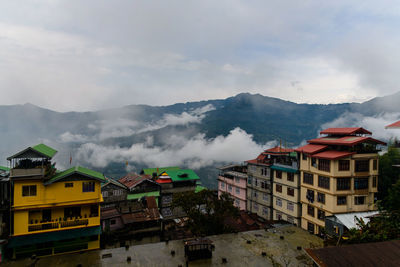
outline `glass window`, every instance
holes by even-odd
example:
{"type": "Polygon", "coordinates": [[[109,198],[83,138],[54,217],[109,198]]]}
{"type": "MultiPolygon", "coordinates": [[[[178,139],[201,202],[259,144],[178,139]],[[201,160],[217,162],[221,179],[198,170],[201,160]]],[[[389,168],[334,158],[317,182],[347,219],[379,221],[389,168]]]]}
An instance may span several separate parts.
{"type": "Polygon", "coordinates": [[[287,202],[287,209],[291,211],[294,211],[294,203],[290,202],[287,202]]]}
{"type": "Polygon", "coordinates": [[[92,181],[88,182],[83,182],[82,185],[83,186],[82,189],[83,192],[94,192],[95,190],[95,183],[92,181]]]}
{"type": "Polygon", "coordinates": [[[378,163],[377,159],[374,159],[373,162],[373,170],[377,170],[377,167],[378,163]]]}
{"type": "Polygon", "coordinates": [[[307,189],[306,198],[306,199],[312,203],[314,200],[314,191],[312,190],[307,189]]]}
{"type": "Polygon", "coordinates": [[[337,205],[346,205],[347,201],[347,196],[337,196],[337,205]]]}
{"type": "Polygon", "coordinates": [[[294,180],[294,173],[287,173],[287,180],[293,182],[294,180]]]}
{"type": "Polygon", "coordinates": [[[368,189],[368,178],[354,178],[354,189],[357,190],[364,189],[368,189]]]}
{"type": "Polygon", "coordinates": [[[240,201],[237,199],[235,199],[235,205],[236,207],[240,207],[240,201]]]}
{"type": "Polygon", "coordinates": [[[325,194],[321,193],[318,192],[317,195],[317,202],[324,204],[325,204],[325,194]]]}
{"type": "Polygon", "coordinates": [[[264,215],[268,215],[268,208],[264,206],[262,208],[262,214],[264,215]]]}
{"type": "Polygon", "coordinates": [[[276,198],[276,205],[280,207],[282,207],[282,199],[278,198],[276,198]]]}
{"type": "Polygon", "coordinates": [[[248,184],[251,185],[252,183],[252,178],[250,175],[248,178],[248,184]]]}
{"type": "Polygon", "coordinates": [[[224,182],[220,182],[220,185],[221,189],[224,189],[225,186],[224,182]]]}
{"type": "Polygon", "coordinates": [[[232,192],[232,186],[230,185],[228,185],[228,191],[231,192],[232,192]]]}
{"type": "Polygon", "coordinates": [[[329,190],[330,188],[330,178],[328,177],[322,176],[318,176],[318,186],[322,188],[327,189],[329,190]]]}
{"type": "Polygon", "coordinates": [[[302,158],[303,160],[307,160],[307,155],[304,153],[302,153],[302,158]]]}
{"type": "Polygon", "coordinates": [[[325,212],[321,210],[318,209],[317,218],[320,220],[324,221],[325,219],[325,212]]]}
{"type": "Polygon", "coordinates": [[[346,171],[350,170],[350,161],[348,160],[339,160],[339,171],[346,171]]]}
{"type": "Polygon", "coordinates": [[[240,178],[239,177],[235,177],[235,183],[240,183],[240,178]]]}
{"type": "Polygon", "coordinates": [[[29,185],[27,186],[22,186],[22,196],[36,196],[37,194],[37,186],[35,185],[29,185]]]}
{"type": "Polygon", "coordinates": [[[276,184],[276,191],[282,193],[282,185],[276,184]]]}
{"type": "Polygon", "coordinates": [[[351,178],[338,178],[336,179],[337,183],[337,190],[350,190],[350,184],[351,178]]]}
{"type": "Polygon", "coordinates": [[[312,216],[313,218],[314,216],[314,207],[310,205],[307,205],[307,211],[308,215],[312,216]]]}
{"type": "Polygon", "coordinates": [[[358,172],[369,172],[369,160],[356,160],[355,163],[355,171],[358,172]]]}
{"type": "Polygon", "coordinates": [[[73,187],[73,183],[72,182],[70,183],[65,183],[65,188],[68,188],[73,187]]]}
{"type": "Polygon", "coordinates": [[[281,179],[282,177],[282,171],[278,170],[275,171],[276,175],[276,179],[277,178],[281,179]]]}
{"type": "Polygon", "coordinates": [[[313,174],[304,172],[303,175],[303,183],[313,185],[313,174]]]}
{"type": "Polygon", "coordinates": [[[357,196],[353,199],[355,200],[355,205],[364,205],[365,203],[365,196],[357,196]]]}
{"type": "Polygon", "coordinates": [[[235,189],[236,193],[236,194],[240,194],[240,188],[236,187],[236,191],[235,189]]]}
{"type": "Polygon", "coordinates": [[[372,185],[375,189],[377,186],[377,176],[373,176],[373,185],[372,185]]]}
{"type": "Polygon", "coordinates": [[[294,188],[292,188],[288,187],[287,190],[287,195],[292,196],[294,196],[294,188]]]}
{"type": "Polygon", "coordinates": [[[329,172],[330,172],[330,160],[324,159],[319,159],[318,170],[329,172]]]}
{"type": "Polygon", "coordinates": [[[267,193],[263,193],[263,199],[264,201],[268,201],[269,199],[269,195],[267,193]]]}
{"type": "Polygon", "coordinates": [[[108,197],[108,191],[103,191],[102,194],[103,197],[108,197]]]}
{"type": "Polygon", "coordinates": [[[257,211],[258,211],[258,204],[255,202],[254,201],[253,206],[254,210],[257,211]]]}

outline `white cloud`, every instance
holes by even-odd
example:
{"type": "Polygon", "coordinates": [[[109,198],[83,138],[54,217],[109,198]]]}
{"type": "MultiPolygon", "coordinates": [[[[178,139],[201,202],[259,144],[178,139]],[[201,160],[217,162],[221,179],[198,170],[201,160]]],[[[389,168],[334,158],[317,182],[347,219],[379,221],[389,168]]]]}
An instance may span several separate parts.
{"type": "MultiPolygon", "coordinates": [[[[94,166],[99,167],[104,167],[113,162],[125,162],[126,160],[148,166],[170,166],[174,165],[181,166],[186,166],[190,168],[196,169],[207,166],[211,166],[218,162],[242,162],[256,157],[266,148],[277,144],[273,141],[263,145],[259,145],[253,141],[252,136],[239,128],[234,128],[226,137],[220,136],[210,140],[206,139],[204,134],[199,134],[189,139],[181,137],[179,147],[176,143],[171,147],[166,148],[144,144],[134,144],[128,148],[124,148],[117,146],[104,146],[92,143],[88,143],[81,146],[78,150],[76,156],[81,161],[88,162],[94,166]]],[[[171,139],[180,139],[178,135],[171,139]]]]}

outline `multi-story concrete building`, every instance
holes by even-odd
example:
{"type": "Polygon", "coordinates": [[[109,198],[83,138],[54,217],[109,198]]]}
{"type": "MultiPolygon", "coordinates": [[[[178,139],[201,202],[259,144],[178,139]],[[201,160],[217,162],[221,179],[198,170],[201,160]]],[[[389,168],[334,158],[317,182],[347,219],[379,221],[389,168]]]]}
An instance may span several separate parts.
{"type": "Polygon", "coordinates": [[[387,145],[383,142],[369,137],[372,133],[362,128],[330,128],[320,132],[325,136],[307,141],[310,143],[295,150],[300,153],[301,194],[302,212],[301,228],[309,230],[312,233],[319,234],[325,225],[325,217],[335,214],[355,212],[370,211],[376,209],[375,202],[375,193],[377,192],[378,176],[378,149],[377,145],[387,145]]]}
{"type": "Polygon", "coordinates": [[[57,151],[43,144],[28,148],[8,158],[10,162],[10,180],[12,184],[11,197],[11,232],[8,246],[13,258],[36,255],[40,256],[92,249],[96,249],[100,247],[99,237],[101,232],[100,223],[100,203],[102,202],[101,183],[106,181],[103,174],[81,167],[73,167],[64,171],[57,171],[51,161],[57,151]]]}
{"type": "Polygon", "coordinates": [[[273,173],[273,200],[272,204],[273,208],[273,220],[284,220],[296,225],[300,226],[301,222],[300,184],[297,153],[292,149],[277,148],[268,150],[268,154],[272,160],[272,164],[270,167],[273,173]]]}
{"type": "Polygon", "coordinates": [[[278,149],[284,150],[278,147],[266,150],[262,153],[255,159],[247,161],[247,170],[248,174],[247,189],[247,210],[254,213],[263,218],[268,220],[272,220],[272,190],[273,172],[270,167],[274,164],[271,155],[278,149]]]}
{"type": "Polygon", "coordinates": [[[231,165],[218,168],[220,171],[218,178],[218,197],[225,192],[231,195],[234,201],[234,206],[238,207],[241,210],[246,210],[247,195],[246,191],[247,191],[246,187],[247,183],[247,166],[237,165],[231,165]]]}

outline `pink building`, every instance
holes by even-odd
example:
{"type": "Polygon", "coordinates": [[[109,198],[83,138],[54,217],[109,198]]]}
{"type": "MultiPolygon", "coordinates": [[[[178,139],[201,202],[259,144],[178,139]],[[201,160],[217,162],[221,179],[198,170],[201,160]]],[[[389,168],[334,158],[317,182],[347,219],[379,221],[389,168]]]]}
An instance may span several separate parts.
{"type": "Polygon", "coordinates": [[[247,170],[247,166],[235,165],[231,165],[218,168],[220,171],[218,178],[218,196],[225,192],[231,195],[234,200],[234,205],[241,210],[246,210],[246,198],[247,170]]]}

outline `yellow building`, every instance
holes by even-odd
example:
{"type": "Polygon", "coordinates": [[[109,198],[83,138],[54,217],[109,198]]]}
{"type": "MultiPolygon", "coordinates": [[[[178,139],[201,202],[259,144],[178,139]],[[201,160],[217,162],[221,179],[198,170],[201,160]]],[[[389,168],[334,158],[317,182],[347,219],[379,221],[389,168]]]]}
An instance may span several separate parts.
{"type": "Polygon", "coordinates": [[[50,161],[57,151],[43,144],[28,148],[8,158],[11,167],[10,178],[12,185],[11,226],[11,234],[8,248],[12,250],[12,257],[14,258],[34,255],[39,256],[50,255],[83,250],[98,249],[100,245],[99,237],[101,233],[100,222],[100,209],[99,205],[102,201],[101,190],[101,182],[105,181],[104,175],[100,173],[81,167],[73,167],[59,173],[50,161]]]}
{"type": "Polygon", "coordinates": [[[320,132],[326,136],[310,140],[307,145],[301,147],[295,150],[300,153],[301,194],[302,212],[301,226],[312,233],[320,234],[323,227],[325,227],[325,217],[336,214],[376,210],[375,199],[375,193],[377,193],[378,173],[378,152],[377,145],[385,145],[385,143],[367,136],[373,134],[362,128],[330,128],[320,132]]]}

